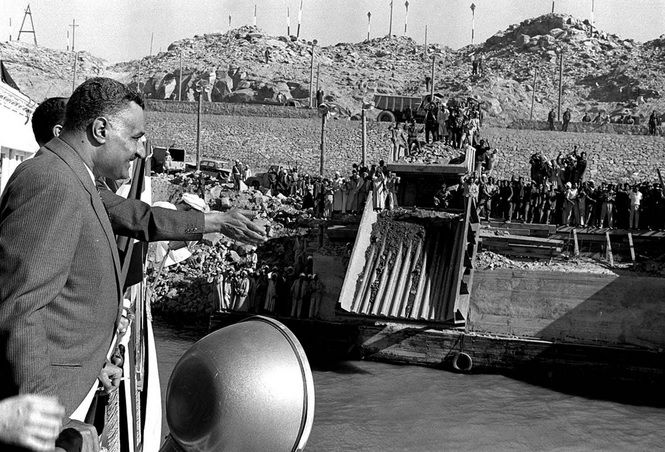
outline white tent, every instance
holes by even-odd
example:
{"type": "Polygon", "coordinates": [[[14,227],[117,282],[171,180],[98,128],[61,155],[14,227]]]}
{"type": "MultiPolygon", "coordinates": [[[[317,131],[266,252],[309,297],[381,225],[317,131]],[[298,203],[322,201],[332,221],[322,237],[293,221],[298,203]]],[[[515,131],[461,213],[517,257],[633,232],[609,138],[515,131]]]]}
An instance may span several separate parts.
{"type": "Polygon", "coordinates": [[[1,193],[14,170],[22,161],[33,156],[39,148],[34,138],[31,125],[31,116],[37,104],[24,94],[8,83],[2,78],[0,82],[0,193],[1,193]]]}

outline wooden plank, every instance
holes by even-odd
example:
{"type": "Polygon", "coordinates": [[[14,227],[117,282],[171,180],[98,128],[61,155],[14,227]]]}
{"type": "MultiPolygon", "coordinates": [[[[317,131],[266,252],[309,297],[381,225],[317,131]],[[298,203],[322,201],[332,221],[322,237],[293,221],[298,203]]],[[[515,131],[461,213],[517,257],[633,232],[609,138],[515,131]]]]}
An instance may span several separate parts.
{"type": "Polygon", "coordinates": [[[498,235],[493,234],[485,232],[481,232],[479,237],[483,240],[510,241],[509,242],[529,244],[542,244],[563,245],[563,240],[536,237],[515,235],[510,234],[498,235]]]}
{"type": "Polygon", "coordinates": [[[507,223],[502,221],[490,220],[489,224],[491,227],[506,228],[512,229],[513,228],[527,228],[533,230],[544,230],[554,232],[558,229],[556,225],[535,223],[507,223]]]}
{"type": "Polygon", "coordinates": [[[579,256],[579,247],[577,233],[575,229],[573,229],[573,233],[574,247],[574,256],[579,256]]]}
{"type": "Polygon", "coordinates": [[[606,242],[606,255],[609,262],[610,267],[613,267],[614,265],[612,250],[610,236],[609,232],[605,232],[606,242]]]}
{"type": "Polygon", "coordinates": [[[634,247],[632,233],[628,232],[628,239],[630,250],[631,259],[634,264],[636,259],[634,247]]]}

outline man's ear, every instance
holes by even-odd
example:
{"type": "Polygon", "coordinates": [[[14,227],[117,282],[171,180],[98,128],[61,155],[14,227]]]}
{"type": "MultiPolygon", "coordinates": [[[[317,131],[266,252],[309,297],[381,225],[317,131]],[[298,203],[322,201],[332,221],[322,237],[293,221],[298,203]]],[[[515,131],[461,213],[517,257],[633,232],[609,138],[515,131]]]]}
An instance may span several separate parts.
{"type": "Polygon", "coordinates": [[[94,139],[100,144],[104,144],[106,142],[108,134],[109,123],[107,119],[103,117],[97,117],[93,122],[91,128],[91,134],[94,139]]]}
{"type": "Polygon", "coordinates": [[[54,137],[59,137],[62,130],[62,125],[58,124],[57,123],[54,127],[53,125],[52,132],[54,137]]]}

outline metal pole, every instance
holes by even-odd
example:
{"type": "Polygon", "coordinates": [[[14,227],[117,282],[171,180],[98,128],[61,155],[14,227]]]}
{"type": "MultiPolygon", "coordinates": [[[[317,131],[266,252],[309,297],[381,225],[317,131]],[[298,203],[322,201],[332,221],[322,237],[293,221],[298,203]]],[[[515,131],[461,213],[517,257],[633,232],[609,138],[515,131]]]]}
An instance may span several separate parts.
{"type": "Polygon", "coordinates": [[[371,40],[370,39],[371,21],[371,12],[368,12],[367,14],[368,20],[367,37],[367,41],[371,40]]]}
{"type": "Polygon", "coordinates": [[[367,143],[367,130],[366,125],[367,123],[366,112],[364,108],[361,111],[362,136],[362,147],[361,162],[362,166],[365,166],[366,159],[367,143]]]}
{"type": "Polygon", "coordinates": [[[290,29],[290,8],[291,7],[287,6],[287,37],[289,37],[291,36],[290,29]]]}
{"type": "Polygon", "coordinates": [[[77,67],[78,52],[74,52],[74,62],[73,73],[72,88],[72,92],[74,91],[76,87],[77,67]]]}
{"type": "Polygon", "coordinates": [[[301,26],[302,14],[303,4],[303,0],[301,0],[298,15],[298,21],[297,32],[296,37],[299,38],[300,30],[301,26]]]}
{"type": "Polygon", "coordinates": [[[408,14],[408,8],[409,4],[408,0],[405,3],[405,11],[406,9],[405,16],[405,20],[404,33],[406,36],[407,32],[408,14]]]}
{"type": "Polygon", "coordinates": [[[232,17],[230,14],[228,20],[229,23],[228,28],[230,32],[231,28],[232,17]]]}
{"type": "Polygon", "coordinates": [[[320,155],[320,174],[322,177],[324,173],[325,157],[325,132],[326,118],[328,113],[327,111],[323,113],[322,118],[321,140],[320,147],[321,152],[320,155]]]}
{"type": "Polygon", "coordinates": [[[321,65],[319,62],[317,65],[316,86],[316,92],[320,91],[319,90],[320,71],[320,67],[321,65]]]}
{"type": "Polygon", "coordinates": [[[532,99],[530,113],[530,120],[534,119],[533,118],[534,105],[535,101],[535,96],[537,80],[538,70],[538,69],[537,65],[534,69],[534,78],[532,94],[532,99]]]}
{"type": "Polygon", "coordinates": [[[253,26],[256,27],[257,25],[257,6],[255,3],[254,8],[253,26]]]}
{"type": "Polygon", "coordinates": [[[392,37],[392,32],[393,14],[393,0],[391,0],[390,3],[390,16],[389,29],[389,33],[388,38],[392,37]]]}
{"type": "Polygon", "coordinates": [[[562,90],[563,68],[563,56],[564,52],[562,48],[559,53],[560,57],[559,64],[559,76],[558,99],[558,107],[557,120],[561,122],[561,112],[562,94],[562,90]]]}
{"type": "Polygon", "coordinates": [[[315,46],[314,42],[312,42],[311,52],[310,77],[310,84],[309,88],[310,98],[310,108],[314,107],[313,96],[313,90],[314,68],[315,46]]]}
{"type": "Polygon", "coordinates": [[[426,24],[425,29],[424,48],[424,58],[427,58],[428,51],[427,44],[428,31],[428,27],[426,24]]]}
{"type": "Polygon", "coordinates": [[[182,101],[182,84],[183,70],[182,53],[182,49],[180,49],[179,66],[180,71],[179,73],[178,94],[178,101],[182,101]]]}
{"type": "Polygon", "coordinates": [[[471,42],[472,46],[474,44],[475,32],[475,11],[472,10],[472,29],[471,38],[471,42]]]}
{"type": "Polygon", "coordinates": [[[553,0],[552,3],[552,8],[551,13],[554,14],[555,8],[555,0],[553,0]]]}
{"type": "Polygon", "coordinates": [[[590,20],[591,27],[590,25],[591,36],[593,36],[593,32],[595,20],[594,15],[595,0],[592,0],[591,7],[591,22],[590,20]]]}
{"type": "Polygon", "coordinates": [[[153,47],[154,37],[154,32],[151,33],[150,50],[150,56],[152,56],[153,47]]]}
{"type": "Polygon", "coordinates": [[[201,89],[199,93],[198,103],[197,118],[197,123],[196,146],[196,170],[200,172],[200,159],[201,161],[200,145],[201,123],[202,109],[203,89],[201,89]]]}
{"type": "Polygon", "coordinates": [[[436,59],[436,55],[433,55],[432,61],[431,74],[431,81],[430,98],[430,102],[434,102],[433,94],[434,96],[435,67],[436,59]]]}

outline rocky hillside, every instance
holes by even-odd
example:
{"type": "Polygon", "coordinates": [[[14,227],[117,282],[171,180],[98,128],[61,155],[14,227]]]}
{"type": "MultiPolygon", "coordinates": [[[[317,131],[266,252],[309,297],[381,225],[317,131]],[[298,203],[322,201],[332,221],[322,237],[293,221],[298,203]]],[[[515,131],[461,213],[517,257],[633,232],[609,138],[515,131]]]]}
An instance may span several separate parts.
{"type": "MultiPolygon", "coordinates": [[[[0,42],[0,57],[7,67],[12,77],[22,91],[34,100],[40,102],[47,97],[62,96],[66,97],[71,94],[74,71],[74,60],[75,56],[73,53],[35,46],[26,42],[0,42]]],[[[77,60],[77,84],[89,77],[106,74],[107,62],[86,52],[79,52],[76,54],[77,60]]]]}
{"type": "MultiPolygon", "coordinates": [[[[662,112],[665,108],[664,48],[665,37],[642,44],[591,28],[588,23],[567,15],[549,14],[517,24],[497,33],[482,44],[453,50],[434,44],[428,46],[428,58],[424,57],[425,47],[406,37],[377,38],[359,43],[343,43],[315,49],[315,78],[320,66],[319,82],[328,100],[337,102],[355,114],[378,93],[413,95],[425,94],[425,77],[431,73],[431,56],[436,54],[435,91],[445,96],[477,97],[485,101],[485,110],[494,123],[501,124],[529,116],[533,91],[534,69],[539,69],[535,91],[534,117],[542,119],[556,102],[558,93],[558,50],[562,49],[564,57],[564,108],[572,108],[574,121],[586,111],[594,112],[602,110],[610,114],[628,111],[637,116],[647,117],[653,109],[662,112]],[[471,55],[483,57],[486,69],[482,75],[471,76],[471,55]]],[[[292,37],[271,37],[252,27],[243,27],[226,33],[207,34],[173,42],[166,51],[147,58],[108,66],[83,53],[83,72],[86,76],[102,73],[111,75],[135,86],[140,73],[141,88],[149,97],[178,99],[178,78],[181,55],[183,71],[182,100],[194,100],[197,88],[203,89],[206,101],[269,102],[289,101],[308,105],[311,53],[312,44],[292,37]]],[[[6,43],[2,53],[19,83],[34,97],[32,86],[38,86],[38,77],[55,86],[64,78],[71,84],[71,54],[6,43]],[[40,67],[40,72],[32,72],[27,68],[40,67]]],[[[37,92],[37,99],[44,96],[43,89],[37,92]]],[[[54,89],[48,89],[49,96],[57,93],[54,89]]]]}

